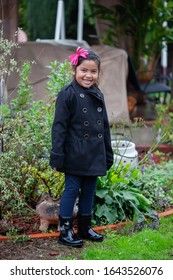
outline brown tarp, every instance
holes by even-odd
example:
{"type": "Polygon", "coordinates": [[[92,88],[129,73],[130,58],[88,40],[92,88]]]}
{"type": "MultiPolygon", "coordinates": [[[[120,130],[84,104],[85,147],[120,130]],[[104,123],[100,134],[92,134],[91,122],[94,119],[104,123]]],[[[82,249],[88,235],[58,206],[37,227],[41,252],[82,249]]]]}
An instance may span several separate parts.
{"type": "Polygon", "coordinates": [[[107,46],[94,46],[93,49],[100,55],[102,63],[102,73],[100,77],[100,82],[99,86],[101,90],[102,90],[104,94],[108,112],[108,117],[111,124],[116,123],[121,121],[128,122],[129,120],[128,102],[127,97],[127,77],[128,71],[127,54],[124,50],[113,47],[107,46]]]}
{"type": "MultiPolygon", "coordinates": [[[[112,47],[98,45],[100,46],[93,46],[90,48],[94,50],[100,55],[102,66],[102,71],[100,78],[99,87],[103,92],[105,97],[105,101],[107,106],[108,115],[110,124],[117,123],[121,121],[129,122],[129,116],[126,84],[128,67],[127,66],[127,53],[123,50],[112,47]]],[[[71,48],[66,46],[60,45],[54,43],[34,42],[28,42],[20,44],[20,49],[16,49],[14,55],[14,59],[20,63],[27,60],[36,62],[36,64],[33,64],[31,73],[30,77],[30,81],[33,86],[34,100],[42,99],[46,101],[48,96],[48,92],[46,88],[46,84],[48,80],[47,76],[50,72],[50,69],[46,67],[53,61],[56,60],[62,62],[69,57],[70,54],[75,51],[74,47],[71,48]]],[[[17,96],[17,89],[19,78],[16,73],[8,77],[7,84],[8,98],[8,102],[13,99],[17,96]]]]}

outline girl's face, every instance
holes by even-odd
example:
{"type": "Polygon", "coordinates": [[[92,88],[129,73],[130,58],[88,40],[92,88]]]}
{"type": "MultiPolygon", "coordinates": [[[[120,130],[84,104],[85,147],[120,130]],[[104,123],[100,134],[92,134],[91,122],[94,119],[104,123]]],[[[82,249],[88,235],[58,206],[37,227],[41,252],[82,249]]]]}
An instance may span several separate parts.
{"type": "Polygon", "coordinates": [[[73,72],[74,77],[75,77],[77,82],[83,87],[85,88],[89,88],[95,84],[97,83],[99,75],[98,67],[96,62],[92,60],[83,60],[83,62],[78,66],[74,69],[72,70],[73,72]]]}

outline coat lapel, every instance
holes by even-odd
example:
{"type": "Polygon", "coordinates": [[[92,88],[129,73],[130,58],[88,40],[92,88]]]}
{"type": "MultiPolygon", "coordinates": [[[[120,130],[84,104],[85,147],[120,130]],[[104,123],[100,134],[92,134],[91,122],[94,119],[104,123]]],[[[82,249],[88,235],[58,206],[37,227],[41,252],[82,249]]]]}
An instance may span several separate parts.
{"type": "Polygon", "coordinates": [[[89,89],[81,87],[76,81],[75,78],[72,82],[72,85],[75,91],[78,93],[81,92],[79,93],[84,93],[89,94],[102,101],[103,103],[103,99],[102,94],[98,87],[97,86],[93,86],[90,88],[89,89]]]}

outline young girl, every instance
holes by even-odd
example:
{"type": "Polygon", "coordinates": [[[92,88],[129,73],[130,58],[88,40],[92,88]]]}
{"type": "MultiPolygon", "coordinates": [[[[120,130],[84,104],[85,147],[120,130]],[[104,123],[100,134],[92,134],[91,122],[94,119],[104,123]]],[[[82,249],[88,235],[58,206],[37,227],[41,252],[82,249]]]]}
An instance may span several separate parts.
{"type": "Polygon", "coordinates": [[[97,86],[100,70],[100,58],[94,51],[85,49],[78,47],[75,54],[70,56],[70,60],[72,64],[72,71],[74,78],[71,83],[62,88],[58,95],[56,102],[55,115],[52,130],[52,147],[50,157],[50,166],[56,170],[65,173],[65,186],[60,205],[60,232],[59,243],[76,247],[80,247],[84,244],[82,239],[87,239],[93,241],[102,241],[104,236],[94,231],[91,227],[91,217],[94,195],[96,186],[97,176],[103,176],[113,163],[113,153],[111,143],[109,125],[103,95],[97,86]],[[79,197],[78,228],[78,235],[73,232],[72,222],[73,208],[77,197],[79,197]]]}

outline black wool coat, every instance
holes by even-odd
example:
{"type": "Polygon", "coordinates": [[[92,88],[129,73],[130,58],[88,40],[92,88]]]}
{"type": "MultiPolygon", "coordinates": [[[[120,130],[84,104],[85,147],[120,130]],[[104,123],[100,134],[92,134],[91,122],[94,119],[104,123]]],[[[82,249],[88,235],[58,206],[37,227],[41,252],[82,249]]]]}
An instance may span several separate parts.
{"type": "Polygon", "coordinates": [[[106,174],[106,170],[110,168],[113,163],[113,151],[111,145],[111,140],[108,119],[102,92],[95,85],[88,89],[81,87],[74,79],[70,84],[62,88],[58,95],[55,107],[55,114],[52,129],[52,148],[50,154],[50,166],[58,171],[73,175],[90,176],[101,176],[106,174]]]}

